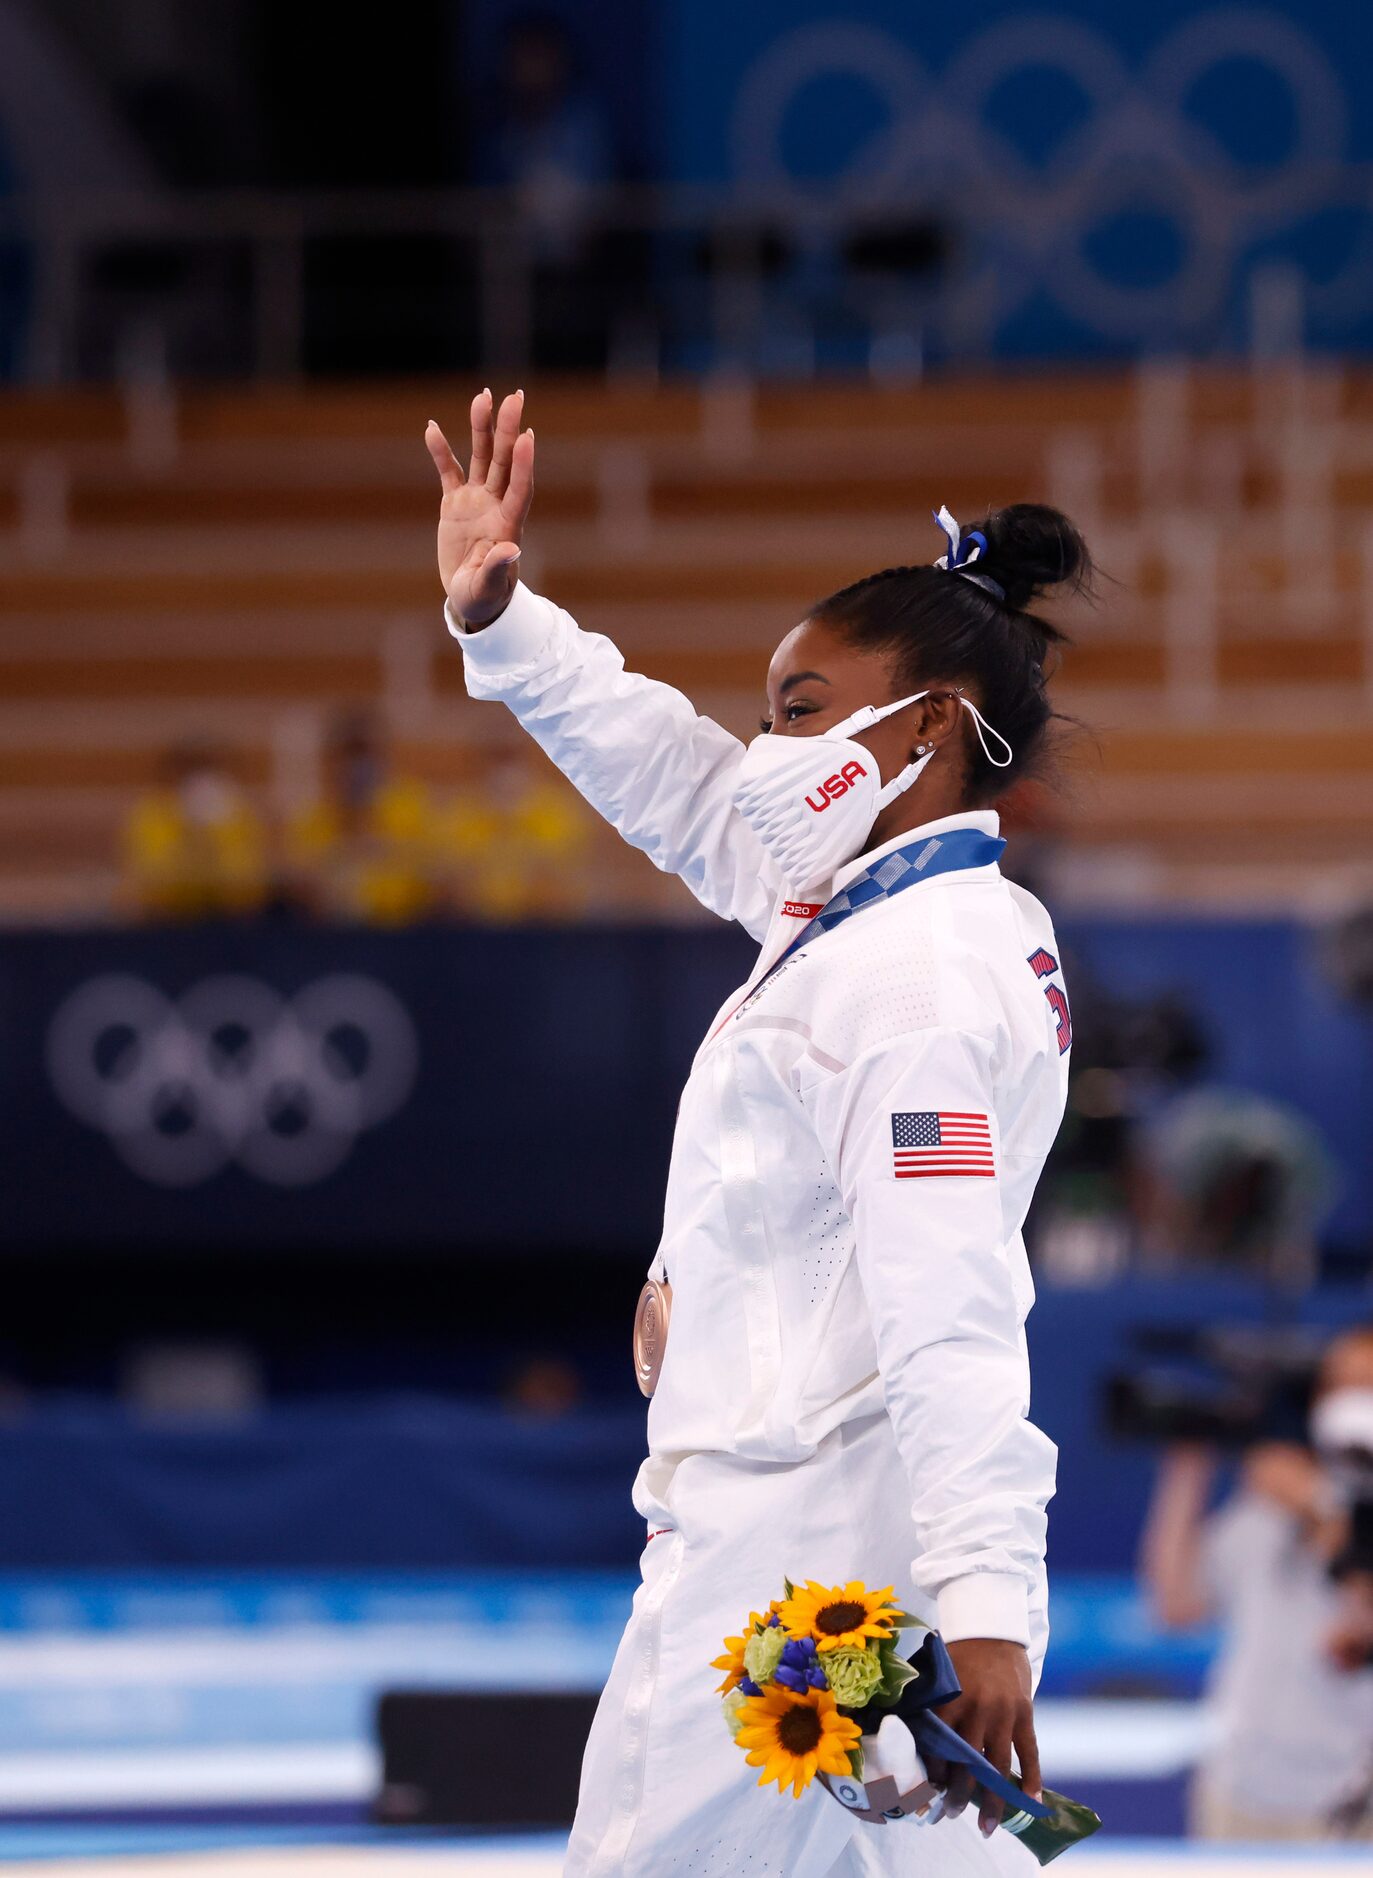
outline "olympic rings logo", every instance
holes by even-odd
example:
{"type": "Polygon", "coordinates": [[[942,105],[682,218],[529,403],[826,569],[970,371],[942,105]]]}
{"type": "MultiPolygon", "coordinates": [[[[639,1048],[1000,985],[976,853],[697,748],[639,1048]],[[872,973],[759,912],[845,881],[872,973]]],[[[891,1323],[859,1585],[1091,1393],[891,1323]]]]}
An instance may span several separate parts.
{"type": "Polygon", "coordinates": [[[275,1187],[304,1187],[322,1180],[342,1165],[360,1134],[396,1114],[410,1095],[419,1063],[418,1039],[409,1014],[391,990],[368,976],[341,973],[320,978],[287,999],[256,978],[234,975],[207,977],[174,1000],[134,975],[112,974],[87,981],[68,996],[52,1018],[46,1042],[47,1070],[58,1098],[75,1117],[107,1136],[125,1165],[152,1185],[193,1188],[231,1165],[275,1187]]]}
{"type": "Polygon", "coordinates": [[[1107,35],[1080,21],[1049,13],[997,22],[965,40],[937,81],[909,43],[878,27],[836,19],[798,27],[774,40],[741,79],[730,126],[734,170],[742,180],[816,203],[815,185],[794,178],[784,153],[784,130],[808,86],[836,76],[866,88],[873,100],[868,132],[828,177],[824,192],[836,206],[955,199],[981,250],[951,290],[944,316],[951,332],[984,337],[1036,295],[1047,295],[1067,316],[1109,339],[1147,341],[1206,326],[1223,309],[1246,251],[1304,231],[1332,211],[1358,224],[1337,267],[1306,282],[1311,319],[1350,324],[1373,309],[1373,223],[1365,177],[1337,171],[1347,152],[1349,109],[1343,80],[1323,50],[1298,23],[1266,9],[1235,6],[1202,12],[1174,27],[1134,69],[1107,35]],[[1291,126],[1290,147],[1278,163],[1247,160],[1193,106],[1222,67],[1243,64],[1280,93],[1291,126]],[[1093,240],[1132,214],[1169,227],[1179,259],[1165,279],[1125,279],[1098,254],[1093,240]],[[1041,86],[1058,82],[1081,102],[1050,149],[1034,161],[1007,135],[1005,102],[1018,86],[1041,86]]]}

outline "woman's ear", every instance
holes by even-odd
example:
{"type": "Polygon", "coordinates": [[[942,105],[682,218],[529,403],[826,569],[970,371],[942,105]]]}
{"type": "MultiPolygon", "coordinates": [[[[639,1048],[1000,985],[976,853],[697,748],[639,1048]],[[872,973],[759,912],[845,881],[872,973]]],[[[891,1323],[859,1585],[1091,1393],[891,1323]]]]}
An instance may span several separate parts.
{"type": "Polygon", "coordinates": [[[932,690],[918,702],[912,713],[913,722],[908,733],[912,740],[911,759],[928,754],[946,742],[957,731],[961,708],[957,693],[947,686],[932,690]]]}

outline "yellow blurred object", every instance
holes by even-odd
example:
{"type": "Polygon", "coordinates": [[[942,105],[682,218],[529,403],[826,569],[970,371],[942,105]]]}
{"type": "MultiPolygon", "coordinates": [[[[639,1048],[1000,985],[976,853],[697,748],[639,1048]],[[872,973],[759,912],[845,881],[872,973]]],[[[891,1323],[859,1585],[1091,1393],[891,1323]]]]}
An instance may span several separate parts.
{"type": "Polygon", "coordinates": [[[135,804],[123,832],[126,889],[138,912],[149,918],[190,919],[248,915],[262,908],[268,893],[265,830],[247,798],[234,784],[219,778],[205,778],[187,788],[152,790],[135,804]]]}
{"type": "Polygon", "coordinates": [[[441,844],[457,878],[457,894],[462,910],[491,923],[512,923],[527,919],[571,917],[584,907],[586,896],[583,862],[589,820],[568,786],[513,774],[507,767],[461,794],[441,819],[441,844]]]}
{"type": "Polygon", "coordinates": [[[427,916],[434,908],[435,817],[428,790],[415,779],[397,778],[380,784],[365,805],[351,815],[335,801],[321,799],[296,817],[287,829],[287,853],[294,873],[307,878],[324,913],[379,925],[403,925],[427,916]]]}

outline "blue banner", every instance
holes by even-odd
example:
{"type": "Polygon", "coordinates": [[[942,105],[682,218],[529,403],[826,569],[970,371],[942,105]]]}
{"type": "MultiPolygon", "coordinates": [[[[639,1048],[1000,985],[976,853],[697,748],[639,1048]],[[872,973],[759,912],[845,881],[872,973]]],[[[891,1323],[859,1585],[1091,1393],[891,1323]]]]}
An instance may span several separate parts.
{"type": "MultiPolygon", "coordinates": [[[[1373,223],[1367,179],[1351,168],[1373,158],[1373,13],[1335,0],[1279,8],[1163,0],[1147,8],[1124,8],[1096,0],[1056,0],[1036,10],[998,0],[965,14],[894,0],[761,0],[743,9],[720,0],[674,0],[662,50],[664,164],[677,179],[737,184],[819,210],[931,217],[945,257],[926,303],[907,311],[924,325],[927,352],[958,358],[985,354],[1123,356],[1167,348],[1208,355],[1293,343],[1364,348],[1373,340],[1373,223]]],[[[778,279],[777,320],[814,290],[824,263],[817,244],[778,279]]]]}
{"type": "Polygon", "coordinates": [[[751,945],[737,933],[426,929],[397,934],[295,928],[266,924],[73,935],[13,935],[0,940],[0,1171],[5,1175],[0,1247],[297,1247],[574,1248],[651,1254],[657,1241],[673,1120],[684,1070],[714,1009],[747,974],[751,945]]]}
{"type": "MultiPolygon", "coordinates": [[[[676,1102],[691,1058],[714,1012],[747,975],[755,949],[737,929],[417,929],[396,934],[264,924],[0,937],[0,1249],[312,1248],[575,1249],[650,1257],[657,1243],[676,1102]]],[[[1205,1080],[1288,1103],[1319,1126],[1341,1174],[1330,1234],[1347,1245],[1367,1241],[1373,1202],[1364,1120],[1373,1109],[1373,1021],[1341,998],[1323,972],[1319,937],[1296,924],[1154,920],[1063,923],[1069,993],[1076,1001],[1078,1061],[1092,1062],[1095,1004],[1175,995],[1192,1014],[1211,1052],[1205,1080]]]]}
{"type": "MultiPolygon", "coordinates": [[[[105,1399],[48,1396],[13,1409],[0,1427],[0,1501],[6,1512],[0,1564],[7,1571],[180,1569],[216,1572],[295,1568],[389,1570],[468,1567],[633,1567],[645,1535],[629,1496],[646,1445],[645,1406],[630,1376],[627,1296],[614,1374],[599,1406],[584,1402],[558,1415],[529,1416],[453,1395],[372,1393],[275,1404],[237,1419],[181,1421],[137,1413],[105,1399]]],[[[1059,1481],[1049,1513],[1053,1571],[1130,1572],[1152,1480],[1154,1448],[1113,1438],[1105,1429],[1104,1384],[1111,1371],[1140,1357],[1133,1337],[1140,1327],[1272,1326],[1271,1303],[1256,1286],[1190,1277],[1172,1283],[1128,1282],[1090,1290],[1043,1285],[1027,1326],[1033,1381],[1032,1419],[1060,1446],[1059,1481]]],[[[141,1609],[135,1589],[114,1608],[98,1592],[76,1605],[61,1585],[17,1594],[0,1575],[0,1626],[127,1625],[141,1609]]],[[[1076,1647],[1078,1662],[1136,1656],[1147,1640],[1141,1612],[1112,1606],[1109,1616],[1059,1611],[1055,1631],[1076,1647]]],[[[1327,1287],[1286,1310],[1286,1322],[1329,1334],[1362,1320],[1367,1302],[1357,1289],[1327,1287]]],[[[187,1584],[182,1605],[156,1600],[143,1613],[149,1623],[215,1624],[226,1621],[212,1588],[187,1584]]],[[[430,1621],[436,1610],[397,1595],[386,1608],[387,1622],[430,1621]]],[[[314,1609],[306,1599],[295,1608],[297,1622],[341,1622],[340,1608],[314,1609]]],[[[286,1605],[276,1601],[258,1611],[262,1622],[285,1622],[286,1605]]],[[[378,1605],[356,1616],[383,1621],[378,1605]]]]}

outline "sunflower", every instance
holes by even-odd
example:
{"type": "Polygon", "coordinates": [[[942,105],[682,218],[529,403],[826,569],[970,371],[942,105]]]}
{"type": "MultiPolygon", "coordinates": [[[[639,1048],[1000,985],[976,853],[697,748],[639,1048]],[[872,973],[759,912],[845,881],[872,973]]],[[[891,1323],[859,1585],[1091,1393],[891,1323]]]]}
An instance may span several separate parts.
{"type": "Polygon", "coordinates": [[[727,1694],[743,1680],[746,1674],[743,1654],[747,1639],[742,1636],[730,1636],[723,1639],[726,1653],[712,1660],[711,1667],[725,1671],[725,1679],[719,1686],[716,1692],[722,1695],[727,1694]]]}
{"type": "MultiPolygon", "coordinates": [[[[744,1650],[750,1638],[763,1629],[768,1617],[751,1611],[745,1634],[741,1636],[728,1636],[723,1640],[726,1654],[712,1660],[711,1667],[720,1669],[725,1672],[725,1679],[715,1693],[726,1694],[748,1676],[744,1661],[744,1650]]],[[[773,1614],[771,1609],[768,1616],[773,1614]]]]}
{"type": "Polygon", "coordinates": [[[894,1586],[873,1593],[857,1580],[840,1587],[826,1587],[809,1580],[804,1589],[795,1589],[780,1610],[781,1625],[793,1636],[812,1636],[820,1653],[850,1644],[863,1649],[870,1637],[883,1642],[890,1637],[898,1614],[893,1604],[894,1586]]]}
{"type": "Polygon", "coordinates": [[[840,1713],[832,1693],[813,1689],[797,1696],[774,1684],[757,1697],[746,1698],[742,1705],[742,1721],[736,1739],[751,1766],[761,1767],[759,1786],[775,1779],[782,1790],[791,1785],[794,1797],[799,1797],[817,1773],[844,1774],[850,1771],[849,1751],[860,1741],[859,1725],[840,1713]]]}

